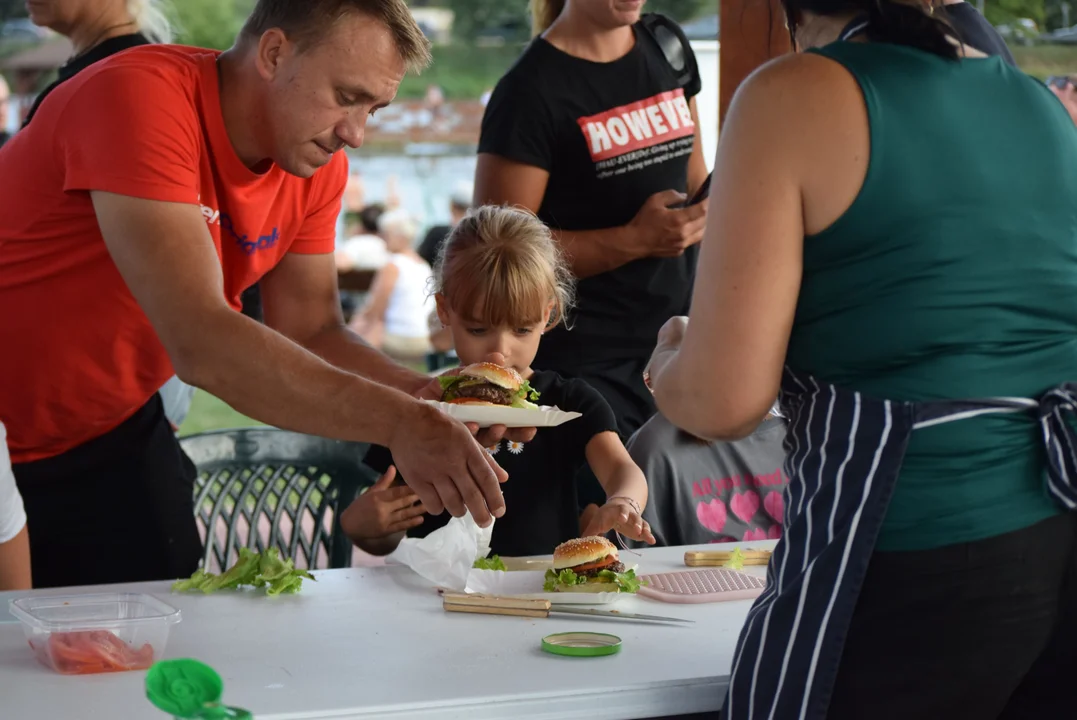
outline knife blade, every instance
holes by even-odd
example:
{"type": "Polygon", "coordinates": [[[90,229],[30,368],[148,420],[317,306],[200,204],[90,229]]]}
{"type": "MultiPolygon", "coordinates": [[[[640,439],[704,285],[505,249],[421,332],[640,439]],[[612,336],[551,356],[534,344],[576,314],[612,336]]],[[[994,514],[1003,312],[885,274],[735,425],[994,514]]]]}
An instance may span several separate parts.
{"type": "Polygon", "coordinates": [[[558,604],[553,604],[549,610],[549,614],[565,614],[584,615],[617,619],[629,619],[656,622],[693,624],[694,620],[635,613],[629,613],[616,610],[607,610],[558,604]]]}
{"type": "Polygon", "coordinates": [[[445,610],[451,612],[522,616],[527,617],[547,617],[551,614],[559,613],[618,619],[674,623],[694,623],[694,621],[676,618],[581,607],[573,604],[559,603],[552,603],[544,599],[528,599],[453,592],[445,592],[443,596],[443,606],[445,610]]]}

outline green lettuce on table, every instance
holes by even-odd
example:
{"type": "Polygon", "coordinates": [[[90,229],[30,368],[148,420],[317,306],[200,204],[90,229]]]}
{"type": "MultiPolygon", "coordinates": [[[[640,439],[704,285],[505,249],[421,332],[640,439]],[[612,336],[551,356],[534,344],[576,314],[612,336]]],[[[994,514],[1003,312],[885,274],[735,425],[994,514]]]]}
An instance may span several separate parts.
{"type": "Polygon", "coordinates": [[[507,568],[504,563],[498,555],[494,554],[487,558],[480,558],[474,561],[473,565],[473,569],[503,571],[507,571],[507,568]]]}
{"type": "Polygon", "coordinates": [[[264,589],[267,595],[274,596],[284,593],[295,593],[301,590],[303,579],[316,580],[308,571],[295,568],[292,560],[280,558],[277,548],[272,548],[260,554],[246,548],[241,548],[239,557],[234,565],[224,573],[215,575],[202,569],[197,570],[189,579],[177,581],[171,589],[175,592],[200,591],[207,594],[222,590],[231,590],[246,586],[264,589]]]}
{"type": "Polygon", "coordinates": [[[723,565],[723,567],[735,570],[742,570],[744,567],[745,557],[739,546],[734,548],[728,560],[723,565]]]}
{"type": "Polygon", "coordinates": [[[545,575],[544,592],[554,592],[557,585],[582,585],[590,581],[600,583],[608,583],[617,584],[619,592],[637,593],[644,582],[636,576],[634,569],[630,569],[623,573],[618,573],[608,570],[603,570],[592,578],[582,575],[578,575],[568,568],[557,571],[549,568],[545,575]]]}

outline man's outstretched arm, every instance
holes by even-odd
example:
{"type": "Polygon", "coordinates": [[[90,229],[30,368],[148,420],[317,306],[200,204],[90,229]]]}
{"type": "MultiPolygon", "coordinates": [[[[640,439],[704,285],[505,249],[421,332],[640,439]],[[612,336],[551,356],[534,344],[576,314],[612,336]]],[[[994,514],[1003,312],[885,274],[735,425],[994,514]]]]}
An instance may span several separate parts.
{"type": "Polygon", "coordinates": [[[465,505],[481,525],[504,509],[499,483],[507,477],[470,436],[467,428],[399,390],[369,380],[334,366],[281,334],[230,309],[224,299],[222,273],[212,240],[198,206],[139,199],[110,193],[91,192],[102,235],[115,264],[164,345],[180,378],[221,398],[241,412],[271,425],[325,437],[376,443],[390,448],[403,474],[432,513],[445,506],[455,515],[462,515],[465,505]]]}

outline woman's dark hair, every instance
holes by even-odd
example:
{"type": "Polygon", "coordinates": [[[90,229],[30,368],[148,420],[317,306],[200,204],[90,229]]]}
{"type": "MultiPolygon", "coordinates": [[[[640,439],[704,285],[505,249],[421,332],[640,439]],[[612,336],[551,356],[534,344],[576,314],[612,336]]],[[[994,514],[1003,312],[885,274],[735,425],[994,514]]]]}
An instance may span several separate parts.
{"type": "Polygon", "coordinates": [[[386,207],[380,203],[374,203],[365,207],[357,213],[359,222],[367,234],[377,234],[380,217],[386,212],[386,207]]]}
{"type": "Polygon", "coordinates": [[[895,0],[782,0],[791,37],[795,40],[797,21],[805,11],[825,17],[853,12],[861,14],[867,22],[864,32],[870,41],[904,45],[925,51],[947,59],[955,60],[959,58],[959,46],[950,41],[950,36],[955,35],[951,26],[942,18],[926,12],[921,5],[895,0]]]}

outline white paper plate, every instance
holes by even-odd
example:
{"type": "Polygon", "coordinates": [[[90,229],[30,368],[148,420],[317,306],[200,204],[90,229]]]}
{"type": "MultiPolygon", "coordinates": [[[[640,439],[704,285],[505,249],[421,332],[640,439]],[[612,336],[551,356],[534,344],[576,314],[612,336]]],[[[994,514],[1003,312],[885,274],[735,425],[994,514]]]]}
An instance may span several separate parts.
{"type": "Polygon", "coordinates": [[[487,405],[465,405],[428,401],[438,406],[442,411],[463,422],[476,423],[483,428],[495,425],[502,425],[509,428],[524,427],[554,427],[579,417],[580,413],[563,411],[554,407],[541,407],[537,410],[487,405]]]}
{"type": "Polygon", "coordinates": [[[636,595],[631,593],[608,592],[598,593],[548,593],[542,591],[545,579],[545,572],[513,571],[472,570],[468,577],[466,592],[524,599],[544,599],[556,604],[607,605],[636,595]]]}

